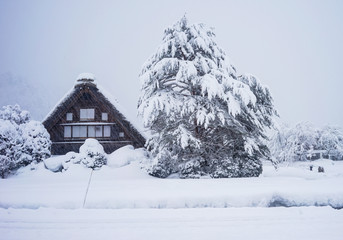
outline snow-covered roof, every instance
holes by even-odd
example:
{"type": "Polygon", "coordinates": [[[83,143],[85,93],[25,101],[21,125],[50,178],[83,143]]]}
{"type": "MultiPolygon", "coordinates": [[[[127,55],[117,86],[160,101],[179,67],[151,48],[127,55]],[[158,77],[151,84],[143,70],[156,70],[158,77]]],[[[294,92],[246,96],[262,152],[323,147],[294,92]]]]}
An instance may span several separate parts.
{"type": "Polygon", "coordinates": [[[95,75],[91,73],[83,73],[79,74],[76,80],[78,81],[83,80],[91,80],[95,81],[96,79],[95,75]]]}
{"type": "MultiPolygon", "coordinates": [[[[145,131],[144,127],[137,124],[137,119],[133,119],[129,117],[129,115],[126,110],[118,101],[118,100],[103,87],[97,83],[95,84],[94,80],[96,79],[94,74],[90,73],[81,73],[77,78],[76,85],[80,84],[80,82],[94,84],[100,93],[116,108],[118,112],[122,114],[122,115],[142,136],[146,138],[147,136],[146,129],[145,131]]],[[[73,86],[57,103],[51,110],[43,120],[42,122],[44,122],[48,120],[51,116],[53,116],[58,107],[66,101],[69,97],[73,95],[76,90],[75,86],[73,86]]]]}
{"type": "Polygon", "coordinates": [[[75,89],[74,85],[57,103],[55,105],[45,117],[42,121],[43,123],[48,120],[49,117],[52,116],[57,109],[59,105],[60,105],[74,93],[75,89]]]}

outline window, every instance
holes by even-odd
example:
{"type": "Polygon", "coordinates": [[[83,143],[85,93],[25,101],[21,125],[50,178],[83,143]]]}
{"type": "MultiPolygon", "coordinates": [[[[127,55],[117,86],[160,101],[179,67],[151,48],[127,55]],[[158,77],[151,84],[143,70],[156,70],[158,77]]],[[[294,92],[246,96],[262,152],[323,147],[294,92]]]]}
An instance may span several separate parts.
{"type": "Polygon", "coordinates": [[[102,133],[102,126],[96,126],[95,129],[95,133],[96,137],[102,137],[103,136],[102,133]]]}
{"type": "Polygon", "coordinates": [[[88,126],[88,137],[95,137],[95,126],[88,126]]]}
{"type": "Polygon", "coordinates": [[[83,119],[83,121],[88,120],[94,120],[95,113],[94,109],[80,109],[80,118],[81,122],[83,119]]]}
{"type": "Polygon", "coordinates": [[[84,138],[87,137],[87,126],[80,126],[80,137],[84,138]]]}
{"type": "Polygon", "coordinates": [[[68,121],[72,121],[73,119],[73,114],[71,113],[67,113],[66,116],[66,120],[68,121]]]}
{"type": "Polygon", "coordinates": [[[111,135],[111,127],[109,126],[104,126],[104,137],[110,137],[111,135]]]}
{"type": "Polygon", "coordinates": [[[72,129],[72,137],[75,138],[83,138],[87,137],[87,126],[73,126],[72,129]]]}
{"type": "Polygon", "coordinates": [[[107,125],[106,126],[102,125],[83,125],[77,126],[73,125],[71,126],[64,126],[64,138],[106,138],[111,137],[111,126],[107,125]]]}
{"type": "Polygon", "coordinates": [[[73,126],[72,129],[72,134],[73,138],[77,138],[80,137],[80,126],[73,126]]]}
{"type": "Polygon", "coordinates": [[[123,138],[124,136],[124,132],[120,132],[119,135],[119,137],[123,138]]]}
{"type": "Polygon", "coordinates": [[[108,113],[102,113],[102,120],[104,121],[108,121],[108,113]]]}
{"type": "Polygon", "coordinates": [[[67,138],[71,138],[71,126],[65,126],[64,129],[64,137],[67,138]]]}

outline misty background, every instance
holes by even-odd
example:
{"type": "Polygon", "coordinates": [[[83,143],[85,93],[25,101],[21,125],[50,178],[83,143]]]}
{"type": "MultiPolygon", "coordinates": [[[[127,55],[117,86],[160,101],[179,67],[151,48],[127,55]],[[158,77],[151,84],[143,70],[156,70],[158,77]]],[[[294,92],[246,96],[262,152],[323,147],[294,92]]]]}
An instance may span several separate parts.
{"type": "Polygon", "coordinates": [[[343,60],[343,1],[246,1],[232,1],[209,0],[185,1],[180,0],[168,1],[49,1],[0,0],[0,106],[18,103],[22,108],[30,111],[34,119],[42,120],[74,84],[79,73],[88,72],[95,74],[98,83],[108,90],[126,109],[131,118],[136,116],[137,101],[140,94],[140,83],[138,78],[142,65],[154,52],[162,40],[164,29],[177,21],[186,13],[190,23],[204,23],[210,27],[214,27],[218,45],[224,50],[236,67],[239,73],[251,73],[258,77],[262,83],[269,86],[281,118],[280,122],[296,123],[302,121],[309,121],[318,126],[326,124],[343,125],[343,80],[343,60]]]}

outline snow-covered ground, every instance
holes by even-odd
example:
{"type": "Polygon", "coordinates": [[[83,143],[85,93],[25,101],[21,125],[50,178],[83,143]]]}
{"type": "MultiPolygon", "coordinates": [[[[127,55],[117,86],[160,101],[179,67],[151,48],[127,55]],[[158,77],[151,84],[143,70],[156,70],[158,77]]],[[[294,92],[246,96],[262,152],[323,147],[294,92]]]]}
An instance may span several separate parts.
{"type": "MultiPolygon", "coordinates": [[[[211,207],[219,208],[228,207],[258,207],[281,206],[330,206],[337,208],[343,208],[343,161],[318,160],[312,163],[297,163],[290,166],[281,166],[277,171],[269,164],[265,163],[263,175],[257,178],[213,179],[180,179],[176,178],[160,179],[149,176],[140,168],[139,161],[122,161],[120,165],[115,165],[109,161],[112,167],[104,166],[99,170],[94,170],[91,177],[92,170],[77,164],[70,165],[67,171],[54,173],[46,169],[42,162],[35,170],[23,169],[18,175],[5,179],[0,179],[0,208],[26,208],[35,209],[40,207],[76,209],[81,208],[110,208],[114,209],[129,208],[188,208],[211,207]],[[324,166],[325,173],[317,173],[318,166],[324,166]],[[86,199],[85,198],[90,175],[91,179],[86,199]],[[313,171],[308,170],[310,164],[314,165],[313,171]]],[[[134,150],[129,150],[133,152],[129,156],[134,156],[134,150]]]]}
{"type": "MultiPolygon", "coordinates": [[[[18,174],[7,179],[0,179],[0,239],[34,239],[49,236],[49,239],[97,239],[110,236],[115,239],[212,239],[340,239],[343,234],[343,210],[336,210],[343,207],[343,161],[320,160],[280,166],[277,172],[270,163],[265,162],[262,176],[255,178],[225,179],[179,179],[175,176],[167,179],[159,179],[149,176],[141,169],[138,158],[141,152],[128,148],[111,155],[108,165],[93,171],[78,164],[71,164],[66,171],[54,173],[46,169],[42,162],[32,171],[29,166],[20,170],[18,174]],[[324,167],[324,173],[318,173],[318,166],[324,167]],[[91,176],[91,180],[88,191],[86,190],[91,176]],[[309,171],[312,164],[314,171],[309,171]],[[276,207],[287,206],[292,208],[276,207]]],[[[58,158],[51,159],[51,165],[58,164],[58,158]]]]}
{"type": "Polygon", "coordinates": [[[177,239],[197,240],[206,239],[235,239],[292,240],[296,239],[303,240],[321,240],[325,239],[336,240],[342,239],[343,233],[343,211],[333,209],[329,207],[309,207],[287,208],[218,208],[214,209],[208,208],[184,209],[77,209],[73,210],[42,208],[36,210],[28,209],[0,209],[0,239],[10,240],[15,239],[36,239],[114,239],[118,240],[125,239],[133,240],[138,239],[160,240],[177,239]]]}

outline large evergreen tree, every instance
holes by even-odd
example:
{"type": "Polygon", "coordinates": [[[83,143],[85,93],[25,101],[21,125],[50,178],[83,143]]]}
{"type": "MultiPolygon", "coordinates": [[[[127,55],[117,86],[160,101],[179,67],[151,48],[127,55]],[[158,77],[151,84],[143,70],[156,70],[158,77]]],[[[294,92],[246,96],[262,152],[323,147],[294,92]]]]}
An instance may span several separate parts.
{"type": "Polygon", "coordinates": [[[142,94],[139,101],[139,112],[143,117],[145,126],[152,130],[152,137],[147,141],[147,146],[153,157],[153,162],[148,169],[150,174],[159,177],[166,177],[171,174],[178,172],[181,177],[199,177],[203,176],[222,177],[258,176],[262,171],[260,157],[269,155],[267,149],[261,140],[264,136],[263,129],[272,125],[272,118],[275,114],[269,92],[253,76],[237,76],[235,67],[229,62],[223,50],[217,46],[213,30],[207,28],[202,24],[189,24],[185,16],[180,21],[165,30],[163,41],[156,53],[151,56],[144,65],[140,77],[142,84],[142,94]]]}

